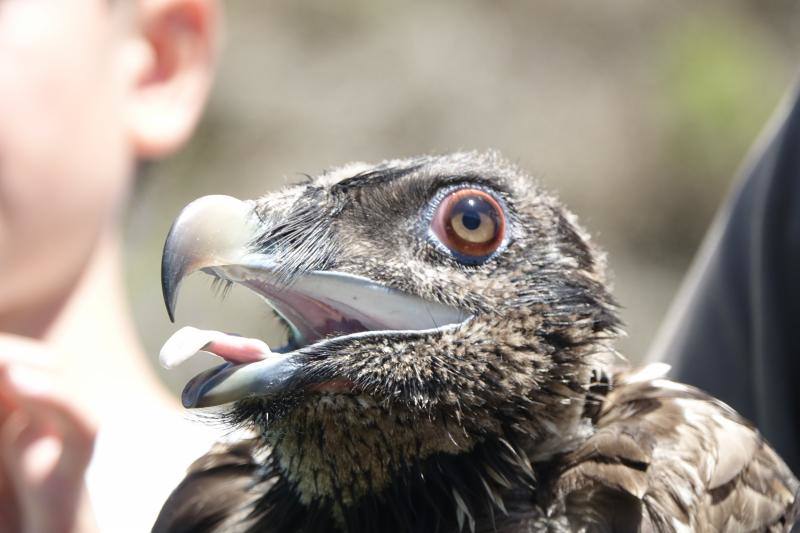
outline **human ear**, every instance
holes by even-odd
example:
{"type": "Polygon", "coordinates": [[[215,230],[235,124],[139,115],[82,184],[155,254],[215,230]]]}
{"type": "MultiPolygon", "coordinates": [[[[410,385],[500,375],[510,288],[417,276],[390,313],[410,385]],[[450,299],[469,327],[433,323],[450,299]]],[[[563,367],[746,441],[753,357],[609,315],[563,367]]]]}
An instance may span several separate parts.
{"type": "Polygon", "coordinates": [[[131,70],[127,104],[128,131],[134,152],[138,158],[157,158],[170,154],[182,146],[191,135],[202,113],[212,83],[217,50],[220,5],[214,0],[140,0],[138,7],[132,38],[136,41],[137,57],[131,70]]]}

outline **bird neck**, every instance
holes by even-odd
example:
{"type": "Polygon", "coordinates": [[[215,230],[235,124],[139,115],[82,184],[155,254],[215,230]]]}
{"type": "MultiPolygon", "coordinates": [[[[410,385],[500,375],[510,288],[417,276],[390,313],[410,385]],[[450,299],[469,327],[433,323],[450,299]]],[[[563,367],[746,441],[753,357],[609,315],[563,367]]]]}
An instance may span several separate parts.
{"type": "Polygon", "coordinates": [[[588,364],[575,364],[547,385],[530,392],[528,404],[504,411],[493,411],[461,418],[396,409],[388,410],[364,396],[335,396],[323,402],[312,402],[262,429],[264,458],[258,462],[267,466],[263,496],[257,508],[263,510],[260,525],[281,524],[280,530],[329,531],[358,531],[461,530],[464,525],[474,526],[477,522],[493,524],[496,516],[505,515],[509,499],[522,514],[533,509],[537,487],[541,481],[538,467],[582,444],[593,432],[593,419],[602,400],[602,376],[588,364]]]}
{"type": "Polygon", "coordinates": [[[476,441],[443,420],[433,420],[426,430],[426,421],[414,417],[414,431],[397,431],[406,423],[395,413],[391,421],[396,426],[389,433],[373,432],[339,423],[303,432],[274,431],[279,437],[269,442],[264,478],[269,484],[257,508],[264,511],[257,523],[266,529],[268,525],[281,524],[280,530],[327,531],[394,531],[479,530],[481,524],[499,524],[513,507],[516,517],[535,511],[536,489],[547,475],[547,465],[554,456],[576,447],[592,434],[592,407],[587,399],[595,394],[589,389],[586,401],[563,402],[564,394],[544,396],[532,404],[553,417],[535,433],[534,412],[529,427],[519,423],[510,424],[495,435],[488,435],[476,441]],[[449,441],[450,449],[426,453],[420,440],[410,440],[412,436],[443,446],[449,441]],[[550,407],[540,407],[549,397],[550,407]]]}
{"type": "Polygon", "coordinates": [[[537,480],[534,466],[521,448],[504,439],[488,439],[464,454],[436,453],[421,461],[407,464],[396,471],[391,480],[382,490],[364,493],[357,499],[344,503],[336,493],[306,501],[299,493],[296,485],[281,471],[280,458],[274,453],[262,478],[270,487],[255,507],[261,512],[252,530],[308,531],[313,532],[356,531],[380,531],[390,533],[396,531],[477,530],[479,525],[498,523],[515,502],[524,501],[533,506],[537,480]]]}

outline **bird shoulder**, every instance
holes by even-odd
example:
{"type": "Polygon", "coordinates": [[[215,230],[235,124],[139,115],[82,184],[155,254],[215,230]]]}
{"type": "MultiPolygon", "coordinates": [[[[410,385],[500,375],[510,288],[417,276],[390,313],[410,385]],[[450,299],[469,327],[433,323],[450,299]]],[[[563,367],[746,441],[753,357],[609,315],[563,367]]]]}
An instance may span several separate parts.
{"type": "Polygon", "coordinates": [[[785,464],[752,426],[728,406],[695,388],[669,381],[647,366],[643,371],[617,373],[613,380],[614,385],[596,416],[596,432],[578,448],[564,457],[553,485],[553,502],[558,502],[572,524],[594,528],[605,525],[610,531],[786,531],[798,517],[799,484],[785,464]]]}

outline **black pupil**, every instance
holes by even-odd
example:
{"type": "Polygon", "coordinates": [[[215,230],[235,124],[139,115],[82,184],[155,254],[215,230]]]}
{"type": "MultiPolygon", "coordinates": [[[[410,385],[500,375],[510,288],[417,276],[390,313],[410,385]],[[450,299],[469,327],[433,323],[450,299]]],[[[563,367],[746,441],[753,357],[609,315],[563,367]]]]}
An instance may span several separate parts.
{"type": "Polygon", "coordinates": [[[481,220],[478,211],[474,210],[470,210],[463,213],[462,218],[462,222],[465,228],[471,231],[476,229],[480,226],[481,220]]]}
{"type": "Polygon", "coordinates": [[[490,211],[491,207],[482,199],[477,197],[469,197],[460,201],[456,207],[456,212],[461,212],[462,216],[462,224],[467,230],[472,231],[478,229],[481,224],[481,218],[480,213],[490,211]]]}

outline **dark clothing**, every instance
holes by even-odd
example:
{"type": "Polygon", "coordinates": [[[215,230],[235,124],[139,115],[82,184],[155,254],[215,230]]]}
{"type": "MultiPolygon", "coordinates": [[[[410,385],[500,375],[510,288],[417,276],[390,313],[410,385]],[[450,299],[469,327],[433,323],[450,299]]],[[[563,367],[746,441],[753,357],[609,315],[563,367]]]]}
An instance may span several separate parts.
{"type": "Polygon", "coordinates": [[[800,473],[800,275],[800,93],[796,93],[767,133],[737,186],[716,218],[657,343],[649,358],[672,364],[671,378],[695,385],[728,403],[754,422],[795,473],[800,473]]]}

